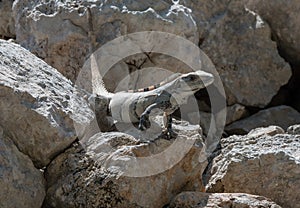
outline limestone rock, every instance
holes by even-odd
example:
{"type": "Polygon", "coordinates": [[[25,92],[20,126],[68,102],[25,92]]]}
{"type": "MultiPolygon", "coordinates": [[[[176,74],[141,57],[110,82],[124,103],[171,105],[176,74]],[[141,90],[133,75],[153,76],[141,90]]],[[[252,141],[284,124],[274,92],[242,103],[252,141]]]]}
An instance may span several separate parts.
{"type": "Polygon", "coordinates": [[[88,124],[93,117],[92,111],[88,107],[84,99],[80,96],[79,91],[73,87],[71,82],[61,75],[58,71],[51,67],[28,51],[15,44],[10,43],[6,41],[0,41],[0,103],[0,112],[1,116],[0,123],[17,146],[20,151],[29,156],[37,167],[42,167],[47,165],[54,156],[61,152],[73,142],[79,135],[75,132],[74,125],[81,125],[88,124]]]}
{"type": "Polygon", "coordinates": [[[226,125],[225,131],[229,133],[230,134],[245,134],[252,130],[252,129],[260,127],[265,127],[271,125],[276,125],[281,127],[286,130],[290,125],[296,124],[300,122],[300,113],[293,109],[293,108],[286,106],[278,106],[274,107],[259,111],[259,112],[251,116],[241,120],[235,122],[227,126],[226,125]]]}
{"type": "Polygon", "coordinates": [[[265,197],[253,195],[241,193],[213,193],[191,192],[183,192],[176,196],[173,200],[169,208],[211,208],[215,207],[222,208],[233,207],[237,207],[258,208],[256,207],[265,208],[279,208],[281,207],[265,197]]]}
{"type": "Polygon", "coordinates": [[[169,202],[177,194],[184,190],[194,190],[201,191],[203,188],[201,179],[201,175],[207,163],[207,162],[200,163],[199,158],[202,154],[202,146],[201,137],[198,132],[199,126],[192,126],[185,123],[173,125],[175,132],[178,132],[178,137],[174,140],[157,139],[151,142],[143,142],[127,134],[114,132],[100,133],[70,148],[53,160],[46,170],[46,179],[48,183],[48,187],[45,203],[46,207],[147,207],[161,207],[169,202]]]}
{"type": "MultiPolygon", "coordinates": [[[[56,68],[74,82],[90,50],[94,50],[117,37],[134,32],[147,31],[161,31],[168,32],[182,36],[197,44],[198,36],[197,29],[191,15],[191,11],[187,8],[172,2],[163,0],[137,1],[125,0],[127,1],[114,0],[104,1],[100,0],[92,1],[51,1],[41,3],[41,1],[17,0],[14,5],[13,9],[16,19],[16,29],[17,39],[20,44],[34,53],[56,68]],[[90,8],[91,16],[88,15],[87,8],[90,8]],[[94,37],[88,37],[89,34],[94,37]]],[[[147,57],[141,50],[142,57],[135,56],[131,59],[127,60],[128,65],[139,65],[144,62],[147,57]]],[[[119,77],[120,70],[109,82],[121,81],[124,77],[119,77]]],[[[121,75],[129,71],[128,67],[123,67],[121,75]]],[[[120,62],[124,64],[122,59],[127,57],[121,57],[120,62]]],[[[123,50],[129,50],[129,48],[123,48],[123,50]]]]}
{"type": "MultiPolygon", "coordinates": [[[[243,1],[235,1],[223,0],[219,1],[203,0],[185,0],[186,5],[194,10],[193,11],[200,35],[200,48],[211,58],[219,73],[223,82],[227,96],[228,106],[237,103],[248,106],[264,107],[269,103],[274,95],[276,95],[281,86],[286,84],[291,76],[291,70],[289,65],[278,54],[276,42],[271,40],[271,31],[269,25],[264,22],[259,15],[247,9],[243,1]]],[[[288,21],[285,18],[282,22],[288,21]]],[[[290,29],[285,31],[289,33],[290,29]]],[[[270,4],[266,1],[265,4],[270,4]]],[[[275,21],[280,18],[279,16],[275,21]]]]}
{"type": "Polygon", "coordinates": [[[221,140],[221,147],[220,154],[213,159],[211,168],[209,172],[212,175],[206,187],[208,192],[225,192],[246,193],[264,196],[269,198],[282,207],[291,208],[299,208],[300,166],[300,157],[299,153],[300,143],[300,139],[299,135],[280,134],[275,134],[268,130],[263,134],[263,129],[259,129],[260,133],[254,132],[244,136],[232,136],[221,140]]]}
{"type": "Polygon", "coordinates": [[[277,0],[274,1],[270,4],[269,2],[256,0],[247,1],[246,7],[258,13],[270,26],[272,30],[272,34],[275,39],[278,43],[279,48],[281,49],[284,56],[290,62],[295,63],[299,63],[300,59],[300,44],[296,44],[300,42],[300,16],[299,12],[300,6],[300,2],[296,0],[292,0],[287,3],[283,1],[277,0]]]}
{"type": "Polygon", "coordinates": [[[297,125],[293,125],[289,127],[288,126],[287,133],[290,134],[299,135],[300,133],[300,124],[295,124],[297,125]]]}
{"type": "Polygon", "coordinates": [[[0,207],[11,208],[19,207],[30,208],[40,208],[43,202],[45,195],[45,183],[42,172],[35,168],[32,162],[29,157],[20,152],[11,140],[7,136],[3,134],[3,130],[0,126],[0,188],[0,207]]]}
{"type": "Polygon", "coordinates": [[[4,38],[2,37],[9,38],[14,38],[15,36],[15,29],[14,20],[12,12],[12,5],[14,1],[15,0],[2,0],[0,3],[0,38],[4,38]]]}

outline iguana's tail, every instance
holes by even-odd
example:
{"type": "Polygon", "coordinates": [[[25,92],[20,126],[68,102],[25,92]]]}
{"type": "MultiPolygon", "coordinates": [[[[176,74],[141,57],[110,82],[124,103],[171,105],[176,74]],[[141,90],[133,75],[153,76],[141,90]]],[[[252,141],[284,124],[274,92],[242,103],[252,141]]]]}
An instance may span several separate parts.
{"type": "Polygon", "coordinates": [[[99,70],[96,58],[94,54],[91,54],[90,59],[91,66],[92,84],[92,88],[93,94],[101,95],[107,97],[112,97],[113,93],[108,92],[106,88],[105,87],[102,75],[100,74],[100,70],[99,70]]]}

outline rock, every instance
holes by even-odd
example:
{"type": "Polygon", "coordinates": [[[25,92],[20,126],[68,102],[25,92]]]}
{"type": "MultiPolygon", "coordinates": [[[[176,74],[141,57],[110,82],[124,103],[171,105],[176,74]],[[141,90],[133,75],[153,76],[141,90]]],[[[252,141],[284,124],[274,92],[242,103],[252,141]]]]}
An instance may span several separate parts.
{"type": "Polygon", "coordinates": [[[1,185],[0,194],[0,207],[11,208],[19,207],[34,208],[38,208],[42,205],[45,195],[45,181],[42,172],[35,168],[30,158],[22,153],[18,149],[11,140],[7,136],[3,134],[3,130],[0,126],[0,187],[1,185]]]}
{"type": "Polygon", "coordinates": [[[265,208],[279,208],[281,207],[265,197],[253,195],[241,193],[213,193],[191,192],[183,192],[178,195],[173,199],[171,204],[170,204],[169,208],[210,208],[215,207],[222,208],[233,207],[237,207],[258,208],[256,207],[265,208]]]}
{"type": "Polygon", "coordinates": [[[266,127],[270,125],[274,125],[279,126],[286,130],[290,125],[296,124],[300,122],[300,113],[295,110],[291,107],[282,105],[283,106],[278,106],[259,111],[259,112],[251,116],[241,120],[235,122],[225,127],[225,131],[229,133],[230,134],[245,134],[252,130],[252,129],[260,127],[266,127]]]}
{"type": "Polygon", "coordinates": [[[298,43],[300,42],[300,16],[299,12],[300,6],[300,2],[296,0],[292,0],[288,3],[278,0],[272,1],[272,5],[267,2],[256,0],[247,1],[246,7],[256,12],[271,26],[273,38],[277,41],[279,47],[282,51],[283,56],[290,62],[295,63],[299,63],[300,59],[300,47],[298,43]]]}
{"type": "Polygon", "coordinates": [[[293,125],[289,127],[288,126],[287,132],[288,134],[299,135],[300,133],[300,124],[295,124],[297,125],[293,125]]]}
{"type": "MultiPolygon", "coordinates": [[[[291,70],[289,65],[278,54],[276,42],[271,40],[271,31],[269,25],[264,22],[257,14],[247,9],[243,1],[233,1],[225,0],[219,1],[201,0],[197,1],[189,0],[185,0],[185,5],[193,9],[194,14],[200,35],[200,47],[211,59],[215,65],[222,79],[227,96],[228,105],[232,105],[238,103],[245,106],[264,107],[269,103],[274,95],[276,95],[281,86],[285,85],[291,76],[291,70]]],[[[289,33],[290,29],[285,32],[289,33]]]]}
{"type": "Polygon", "coordinates": [[[250,137],[256,137],[260,136],[265,135],[273,136],[277,134],[284,134],[285,132],[281,127],[277,126],[270,126],[266,127],[262,127],[251,130],[247,135],[250,137]]]}
{"type": "MultiPolygon", "coordinates": [[[[183,118],[185,119],[191,123],[196,123],[198,122],[203,130],[203,131],[206,136],[208,132],[210,127],[211,119],[211,113],[209,112],[199,111],[201,112],[194,112],[196,111],[192,108],[190,108],[190,112],[187,112],[187,118],[183,118]],[[199,122],[200,120],[200,124],[199,122]]],[[[226,124],[228,124],[240,119],[247,115],[248,113],[247,109],[244,106],[237,104],[231,106],[227,106],[226,112],[227,110],[226,117],[226,124]]],[[[218,127],[221,128],[223,127],[218,127]]]]}
{"type": "Polygon", "coordinates": [[[71,82],[54,69],[28,51],[15,44],[0,40],[0,65],[1,69],[0,74],[0,116],[1,114],[0,125],[7,131],[9,136],[17,146],[20,151],[29,156],[37,167],[43,167],[47,165],[51,159],[61,152],[73,142],[80,135],[76,133],[74,125],[81,125],[88,124],[93,117],[92,111],[88,107],[85,101],[81,96],[78,90],[73,87],[71,82]]]}
{"type": "Polygon", "coordinates": [[[234,122],[235,121],[236,121],[248,115],[248,113],[247,109],[243,106],[239,104],[235,104],[231,106],[227,106],[226,124],[227,125],[234,122]]]}
{"type": "MultiPolygon", "coordinates": [[[[114,0],[104,1],[100,0],[84,2],[80,1],[71,2],[51,1],[41,3],[41,1],[17,0],[14,5],[13,11],[16,18],[16,29],[17,39],[21,45],[40,57],[74,82],[90,50],[94,50],[108,42],[120,36],[135,32],[146,31],[164,31],[182,36],[190,40],[196,44],[199,40],[196,26],[191,16],[191,11],[177,3],[167,2],[162,0],[140,1],[134,1],[128,0],[124,1],[114,0]],[[91,16],[88,15],[87,8],[90,8],[91,16]],[[90,33],[91,37],[87,37],[90,33]]],[[[142,55],[133,57],[123,61],[121,56],[120,60],[122,68],[122,75],[129,72],[128,66],[139,66],[148,59],[148,54],[140,50],[142,55]]],[[[109,77],[113,77],[113,81],[118,83],[125,77],[119,75],[120,71],[117,70],[116,76],[106,75],[109,77]]],[[[116,83],[111,87],[117,87],[116,83]]],[[[166,57],[162,60],[169,60],[166,57]]],[[[129,50],[130,47],[123,50],[129,50]]]]}
{"type": "Polygon", "coordinates": [[[186,123],[174,124],[174,130],[178,133],[178,137],[174,140],[158,139],[152,142],[142,142],[134,137],[124,133],[110,132],[97,134],[92,137],[73,146],[53,160],[46,170],[46,179],[48,183],[48,188],[45,203],[46,207],[157,207],[161,207],[169,202],[177,194],[184,190],[194,190],[201,191],[203,188],[201,179],[201,175],[208,162],[199,163],[199,159],[202,155],[202,139],[198,132],[199,126],[193,126],[186,123]]]}
{"type": "Polygon", "coordinates": [[[15,0],[2,0],[0,3],[0,38],[15,38],[15,30],[14,19],[12,13],[12,5],[14,1],[15,0]]]}
{"type": "MultiPolygon", "coordinates": [[[[208,172],[212,175],[206,186],[207,192],[225,192],[246,193],[264,196],[269,198],[282,207],[291,208],[300,208],[299,203],[300,197],[298,193],[300,185],[300,157],[299,153],[300,143],[300,135],[278,134],[270,137],[270,133],[275,134],[266,129],[265,134],[252,132],[244,136],[232,136],[221,140],[221,147],[220,154],[213,159],[211,168],[208,172]]],[[[263,132],[263,128],[258,131],[263,132]]]]}

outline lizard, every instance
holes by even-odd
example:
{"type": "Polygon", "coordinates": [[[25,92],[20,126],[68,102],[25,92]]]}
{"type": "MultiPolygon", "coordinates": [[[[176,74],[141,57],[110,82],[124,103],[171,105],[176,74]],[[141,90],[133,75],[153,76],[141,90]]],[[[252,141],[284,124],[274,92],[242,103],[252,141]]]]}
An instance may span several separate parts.
{"type": "Polygon", "coordinates": [[[213,74],[199,70],[197,71],[184,74],[177,73],[170,78],[157,85],[154,85],[143,89],[124,92],[111,93],[106,90],[101,74],[99,72],[96,59],[92,52],[96,44],[96,38],[94,33],[92,12],[90,8],[87,8],[87,18],[89,29],[88,34],[90,41],[90,45],[89,50],[91,55],[90,58],[92,81],[93,96],[90,96],[90,101],[93,100],[92,105],[95,111],[98,124],[101,130],[109,130],[113,125],[113,121],[129,123],[139,123],[138,128],[139,130],[143,131],[149,128],[151,124],[149,120],[150,113],[155,109],[161,109],[164,113],[164,132],[171,137],[173,133],[172,128],[172,119],[171,114],[178,109],[180,105],[186,103],[188,97],[192,95],[197,91],[213,83],[214,79],[213,74]]]}
{"type": "Polygon", "coordinates": [[[183,74],[178,73],[159,84],[142,89],[125,91],[115,93],[111,93],[106,90],[101,76],[98,70],[97,63],[95,58],[92,54],[91,59],[91,67],[93,80],[97,82],[93,87],[98,101],[96,104],[98,109],[101,108],[101,113],[105,112],[106,115],[111,117],[115,121],[129,123],[138,123],[138,129],[144,131],[149,128],[151,125],[149,118],[150,113],[157,108],[164,112],[164,129],[163,133],[170,137],[174,134],[172,127],[172,118],[171,114],[187,101],[187,98],[192,95],[197,91],[213,83],[215,77],[210,73],[202,71],[196,71],[183,74]]]}

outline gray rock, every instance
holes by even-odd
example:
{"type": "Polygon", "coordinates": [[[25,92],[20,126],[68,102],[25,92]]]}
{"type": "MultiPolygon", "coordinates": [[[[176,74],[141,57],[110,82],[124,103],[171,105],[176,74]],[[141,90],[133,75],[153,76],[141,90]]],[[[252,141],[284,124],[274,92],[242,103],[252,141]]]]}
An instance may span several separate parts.
{"type": "Polygon", "coordinates": [[[300,208],[299,202],[300,198],[299,192],[300,182],[300,157],[299,153],[300,143],[300,139],[299,135],[280,134],[269,136],[275,133],[267,129],[263,135],[261,128],[258,133],[252,132],[245,136],[232,136],[221,140],[221,151],[219,155],[213,159],[210,171],[212,175],[206,187],[208,192],[225,192],[246,193],[264,196],[269,198],[281,206],[288,208],[300,208]]]}
{"type": "Polygon", "coordinates": [[[234,122],[235,121],[240,120],[242,118],[247,116],[248,114],[248,113],[247,109],[243,106],[239,104],[235,104],[231,106],[227,106],[226,124],[227,125],[234,122]]]}
{"type": "Polygon", "coordinates": [[[29,156],[37,167],[43,167],[47,165],[51,159],[61,152],[67,147],[79,136],[75,131],[74,125],[81,125],[88,124],[93,117],[92,111],[88,107],[85,101],[80,95],[78,91],[73,87],[71,82],[64,77],[56,70],[20,46],[4,41],[0,41],[0,103],[0,123],[17,146],[20,151],[29,156]]]}
{"type": "Polygon", "coordinates": [[[170,204],[169,208],[210,208],[214,207],[223,208],[234,207],[241,208],[239,207],[256,208],[258,207],[263,208],[279,208],[281,207],[265,197],[248,194],[240,193],[213,193],[191,192],[183,192],[178,195],[173,199],[171,204],[170,204]]]}
{"type": "Polygon", "coordinates": [[[48,183],[48,187],[45,205],[51,207],[157,207],[161,207],[166,204],[178,193],[184,190],[195,190],[199,191],[203,190],[201,175],[208,162],[199,162],[203,150],[203,146],[199,132],[199,126],[192,126],[185,123],[174,124],[174,129],[178,134],[177,140],[172,140],[158,139],[152,142],[142,142],[127,134],[114,132],[96,134],[92,137],[72,147],[53,160],[46,170],[46,179],[48,183]]]}
{"type": "Polygon", "coordinates": [[[300,124],[295,124],[297,125],[293,125],[289,127],[288,126],[287,133],[290,134],[299,135],[300,133],[300,124]]]}
{"type": "Polygon", "coordinates": [[[252,0],[246,2],[246,7],[258,13],[270,26],[272,30],[272,34],[274,38],[278,43],[279,48],[281,49],[284,57],[290,62],[299,62],[300,58],[300,45],[296,43],[300,43],[300,16],[299,12],[300,6],[300,2],[297,0],[291,0],[287,3],[283,1],[279,0],[274,0],[271,5],[269,2],[256,0],[252,0]]]}
{"type": "MultiPolygon", "coordinates": [[[[130,33],[144,31],[161,31],[168,32],[182,36],[197,44],[198,40],[198,36],[197,29],[188,8],[164,0],[138,1],[125,0],[127,1],[114,0],[104,1],[100,0],[92,1],[69,1],[65,2],[59,1],[50,1],[41,3],[41,1],[17,0],[14,5],[13,9],[16,21],[16,29],[17,39],[21,45],[28,49],[42,58],[48,63],[58,69],[60,72],[74,82],[88,54],[93,50],[113,39],[130,33]],[[91,11],[91,18],[88,17],[87,10],[88,6],[91,11]],[[90,41],[88,34],[93,36],[90,41]]],[[[125,62],[139,65],[144,62],[147,56],[140,57],[135,56],[125,62]]],[[[120,77],[118,72],[112,81],[120,81],[125,77],[120,77]]],[[[126,67],[121,70],[128,71],[126,67]]],[[[119,60],[124,64],[123,59],[119,60]]],[[[164,60],[169,60],[165,57],[164,60]]],[[[125,74],[122,71],[121,75],[125,74]]]]}
{"type": "MultiPolygon", "coordinates": [[[[219,73],[223,82],[227,96],[228,106],[237,103],[246,106],[251,106],[262,107],[266,106],[277,93],[281,86],[287,83],[291,75],[291,70],[289,65],[278,54],[276,42],[271,40],[271,31],[269,25],[264,22],[258,15],[246,8],[244,1],[235,1],[223,0],[219,1],[203,0],[196,1],[194,0],[185,0],[187,6],[193,9],[200,36],[200,47],[211,58],[219,73]]],[[[276,16],[275,21],[281,18],[276,16]]],[[[287,9],[284,14],[289,13],[287,9]]],[[[285,18],[282,22],[288,21],[285,18]]],[[[289,33],[290,29],[285,31],[289,33]]]]}
{"type": "Polygon", "coordinates": [[[21,207],[28,208],[40,208],[43,202],[45,195],[45,183],[42,172],[35,168],[32,162],[29,157],[19,151],[12,141],[7,136],[3,134],[3,130],[0,126],[0,188],[0,207],[11,208],[21,207]]]}
{"type": "Polygon", "coordinates": [[[14,1],[15,0],[2,0],[0,3],[0,38],[4,38],[2,37],[9,38],[15,38],[15,24],[12,12],[12,5],[14,1]]]}
{"type": "Polygon", "coordinates": [[[274,125],[279,126],[285,130],[291,125],[296,124],[300,122],[300,113],[293,109],[293,108],[286,106],[277,106],[275,107],[274,107],[259,111],[259,112],[251,116],[241,120],[235,122],[225,127],[225,131],[229,133],[230,134],[245,134],[249,132],[253,129],[260,127],[266,127],[272,125],[274,125]]]}

